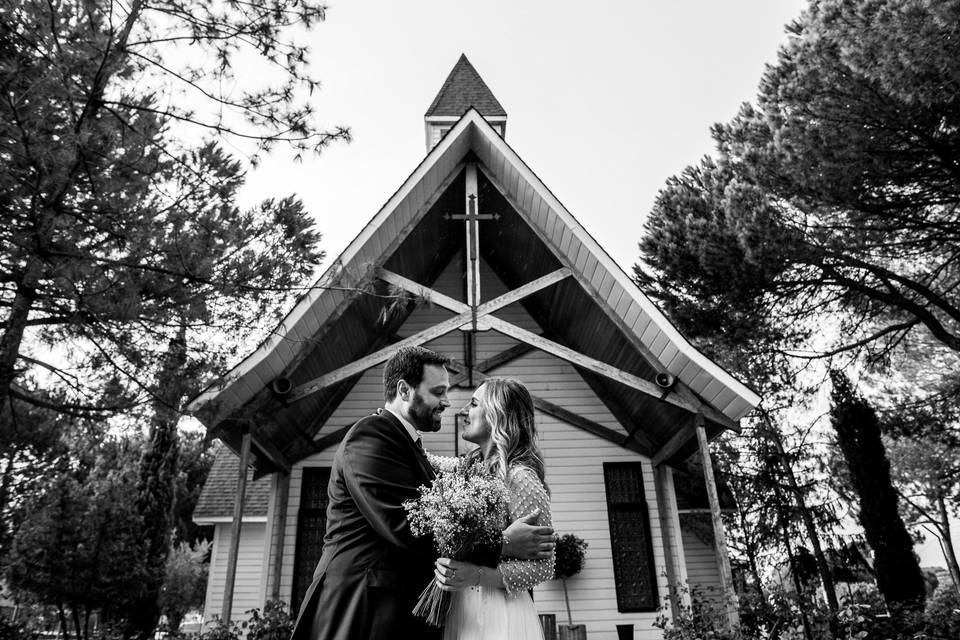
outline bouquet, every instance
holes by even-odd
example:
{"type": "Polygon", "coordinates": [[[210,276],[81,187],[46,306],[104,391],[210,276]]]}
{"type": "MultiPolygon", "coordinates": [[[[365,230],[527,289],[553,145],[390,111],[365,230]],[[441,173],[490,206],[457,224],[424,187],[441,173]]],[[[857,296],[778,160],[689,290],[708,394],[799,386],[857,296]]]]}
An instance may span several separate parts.
{"type": "MultiPolygon", "coordinates": [[[[441,470],[430,486],[420,486],[420,498],[404,502],[412,533],[418,537],[432,535],[439,556],[463,561],[473,549],[480,546],[500,544],[507,511],[507,493],[504,484],[478,463],[461,462],[450,470],[441,470]]],[[[438,627],[442,625],[450,605],[450,594],[442,590],[434,577],[421,595],[413,611],[415,615],[425,618],[427,623],[438,627]]]]}

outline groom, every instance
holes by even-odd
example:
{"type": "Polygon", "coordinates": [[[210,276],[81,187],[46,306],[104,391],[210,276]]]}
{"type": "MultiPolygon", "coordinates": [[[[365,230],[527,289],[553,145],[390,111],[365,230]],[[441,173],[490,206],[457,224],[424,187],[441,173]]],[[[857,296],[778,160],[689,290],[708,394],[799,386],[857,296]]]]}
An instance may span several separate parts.
{"type": "MultiPolygon", "coordinates": [[[[404,347],[391,357],[383,369],[385,408],[355,423],[341,442],[334,458],[328,489],[327,527],[322,555],[300,610],[291,640],[371,640],[407,638],[440,638],[440,631],[426,625],[410,612],[433,575],[436,554],[430,537],[417,538],[412,535],[401,503],[419,496],[418,486],[429,484],[434,475],[421,445],[419,432],[434,432],[440,430],[442,413],[448,406],[449,377],[445,367],[446,357],[421,347],[404,347]]],[[[512,523],[504,533],[503,547],[483,550],[472,559],[477,563],[495,567],[501,554],[530,560],[549,556],[553,543],[553,529],[530,525],[536,514],[512,523]]]]}

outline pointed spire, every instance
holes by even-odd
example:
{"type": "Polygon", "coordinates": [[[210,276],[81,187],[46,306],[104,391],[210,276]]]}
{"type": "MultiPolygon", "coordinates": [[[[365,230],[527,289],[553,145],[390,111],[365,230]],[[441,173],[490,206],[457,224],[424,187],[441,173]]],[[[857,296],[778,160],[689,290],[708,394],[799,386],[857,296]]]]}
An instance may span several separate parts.
{"type": "Polygon", "coordinates": [[[446,79],[439,92],[431,104],[424,117],[427,151],[431,150],[442,138],[455,122],[471,107],[475,108],[500,136],[505,136],[507,114],[465,55],[461,54],[460,58],[446,79]]]}
{"type": "Polygon", "coordinates": [[[472,106],[485,117],[507,116],[505,110],[464,54],[462,54],[427,111],[424,117],[450,116],[459,117],[472,106]]]}

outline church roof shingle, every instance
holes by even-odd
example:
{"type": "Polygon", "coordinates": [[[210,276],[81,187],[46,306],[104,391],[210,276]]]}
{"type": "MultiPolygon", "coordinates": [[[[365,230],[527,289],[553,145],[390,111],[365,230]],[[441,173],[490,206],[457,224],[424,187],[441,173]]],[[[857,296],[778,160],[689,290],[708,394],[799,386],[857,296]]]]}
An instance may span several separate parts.
{"type": "MultiPolygon", "coordinates": [[[[239,457],[222,444],[216,452],[215,459],[193,512],[194,521],[200,523],[212,518],[221,519],[225,517],[232,517],[239,469],[239,457]]],[[[248,471],[243,513],[244,518],[267,516],[270,493],[270,477],[264,477],[254,481],[254,471],[252,467],[248,471]]]]}
{"type": "Polygon", "coordinates": [[[460,58],[448,76],[426,113],[425,117],[440,116],[460,117],[472,106],[484,117],[507,116],[505,110],[464,54],[460,58]]]}

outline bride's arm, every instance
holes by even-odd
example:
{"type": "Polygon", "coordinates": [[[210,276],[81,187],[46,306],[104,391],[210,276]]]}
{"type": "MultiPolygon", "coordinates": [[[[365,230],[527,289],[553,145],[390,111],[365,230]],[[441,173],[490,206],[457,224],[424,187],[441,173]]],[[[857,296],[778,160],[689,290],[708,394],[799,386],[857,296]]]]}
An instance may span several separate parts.
{"type": "MultiPolygon", "coordinates": [[[[538,508],[540,513],[536,524],[540,526],[552,527],[552,522],[549,498],[543,485],[532,469],[520,468],[512,472],[508,482],[508,486],[511,511],[515,513],[526,513],[538,508]]],[[[532,588],[540,583],[553,578],[555,563],[554,554],[552,548],[548,558],[534,560],[522,560],[514,558],[503,558],[498,566],[498,572],[504,588],[509,594],[514,595],[532,588]]]]}

